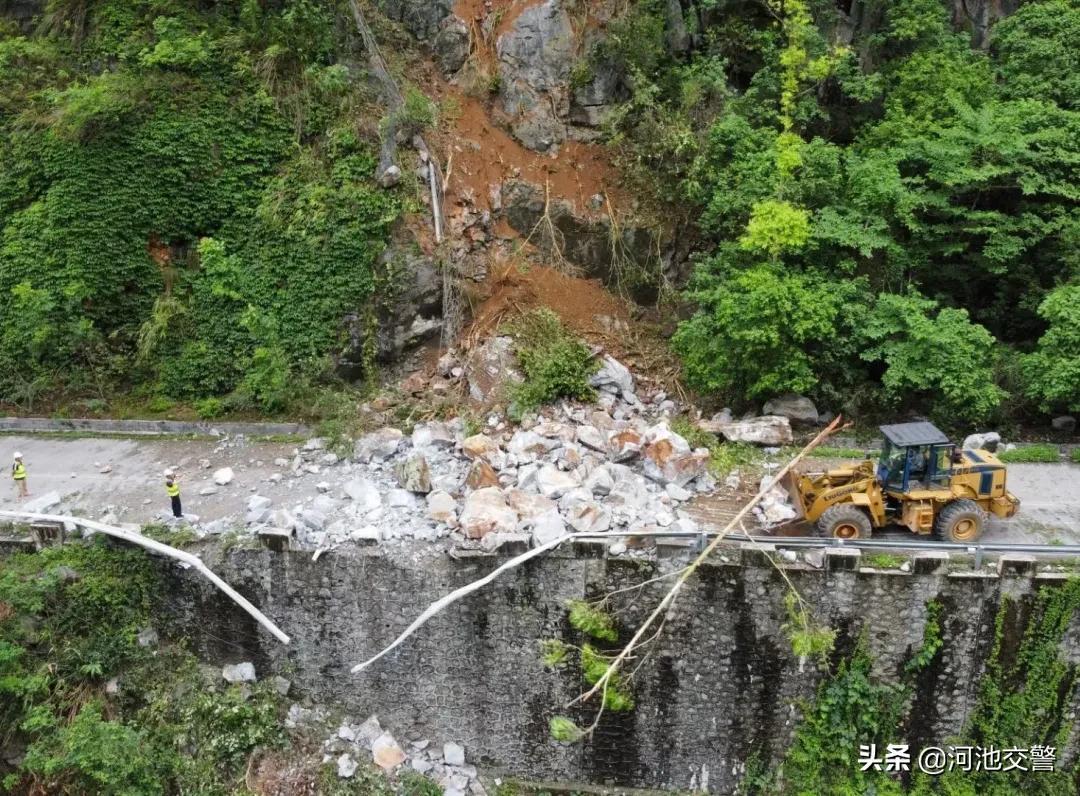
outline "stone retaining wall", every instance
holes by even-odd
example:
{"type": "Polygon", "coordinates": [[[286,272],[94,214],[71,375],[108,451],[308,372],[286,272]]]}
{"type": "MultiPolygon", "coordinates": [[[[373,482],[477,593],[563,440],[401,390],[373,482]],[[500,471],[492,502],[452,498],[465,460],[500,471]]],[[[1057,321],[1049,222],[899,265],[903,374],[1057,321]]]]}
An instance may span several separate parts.
{"type": "MultiPolygon", "coordinates": [[[[168,601],[180,629],[212,661],[253,660],[261,677],[277,671],[292,679],[295,690],[360,721],[373,713],[400,739],[429,738],[462,743],[474,765],[533,779],[687,788],[707,780],[710,792],[732,792],[751,753],[774,758],[785,750],[798,718],[797,703],[813,697],[821,674],[794,658],[784,631],[784,580],[759,552],[732,550],[690,581],[635,680],[636,710],[623,714],[607,713],[595,737],[581,745],[565,746],[550,741],[547,722],[581,692],[580,675],[571,667],[553,674],[541,665],[539,642],[554,637],[581,643],[566,620],[566,601],[638,585],[675,566],[669,558],[654,563],[602,557],[602,548],[580,544],[526,565],[434,619],[400,648],[357,677],[349,667],[382,649],[433,600],[497,567],[503,559],[493,555],[455,560],[444,555],[398,564],[379,547],[313,558],[309,553],[238,550],[206,562],[294,636],[291,647],[281,646],[195,575],[174,570],[168,601]]],[[[978,685],[993,639],[994,622],[1003,593],[1015,597],[1019,609],[1005,636],[1019,642],[1036,589],[1061,585],[1063,575],[1036,573],[1030,560],[1003,561],[999,574],[950,570],[948,557],[934,552],[915,558],[910,573],[860,570],[857,550],[830,551],[821,570],[794,564],[786,571],[821,618],[839,631],[837,653],[848,652],[863,633],[881,676],[894,679],[922,642],[928,600],[944,605],[944,649],[919,682],[904,739],[915,747],[944,740],[958,731],[976,702],[978,685]]],[[[617,596],[624,641],[659,598],[662,587],[655,584],[617,596]]],[[[1074,620],[1064,642],[1069,661],[1080,661],[1080,621],[1074,620]]],[[[1076,692],[1070,695],[1073,714],[1080,708],[1076,692]]]]}

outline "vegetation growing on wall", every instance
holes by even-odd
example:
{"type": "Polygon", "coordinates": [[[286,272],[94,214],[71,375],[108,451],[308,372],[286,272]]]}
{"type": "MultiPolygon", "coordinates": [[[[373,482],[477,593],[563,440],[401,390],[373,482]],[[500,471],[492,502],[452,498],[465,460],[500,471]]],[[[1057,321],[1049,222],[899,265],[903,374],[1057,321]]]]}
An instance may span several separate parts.
{"type": "Polygon", "coordinates": [[[144,0],[53,1],[43,31],[28,37],[0,30],[0,389],[0,401],[32,410],[42,399],[66,395],[104,400],[134,382],[145,395],[182,399],[230,396],[224,408],[280,409],[299,387],[329,375],[328,359],[348,339],[343,320],[372,301],[374,266],[400,208],[400,199],[373,185],[373,105],[339,57],[343,45],[334,5],[304,0],[272,5],[251,0],[205,5],[144,0]]]}
{"type": "Polygon", "coordinates": [[[1076,685],[1075,668],[1062,659],[1061,641],[1080,608],[1080,579],[1072,579],[1062,585],[1039,589],[1021,639],[1007,642],[1007,634],[1015,632],[1016,606],[1011,597],[1003,596],[995,621],[995,635],[991,656],[978,687],[978,702],[959,738],[937,740],[939,745],[1005,748],[1040,746],[1054,747],[1057,760],[1054,772],[965,770],[958,766],[935,777],[917,771],[917,749],[912,749],[911,773],[903,776],[873,769],[861,771],[857,761],[860,745],[874,744],[881,751],[889,744],[905,743],[903,727],[911,707],[916,677],[935,661],[945,644],[945,607],[934,600],[928,603],[923,642],[905,664],[899,682],[888,682],[873,673],[873,660],[863,639],[822,683],[813,702],[803,707],[803,718],[793,742],[780,764],[770,771],[758,764],[746,777],[742,790],[749,794],[862,793],[970,796],[977,794],[1074,794],[1077,772],[1063,767],[1062,754],[1073,725],[1069,713],[1076,685]]]}
{"type": "Polygon", "coordinates": [[[610,138],[628,172],[666,206],[677,203],[700,231],[697,267],[688,295],[699,311],[676,334],[675,343],[694,386],[733,402],[756,401],[787,390],[805,392],[838,410],[918,409],[949,425],[1080,407],[1080,373],[1075,365],[1078,209],[1080,119],[1075,97],[1075,36],[1080,27],[1080,5],[1073,0],[1027,3],[991,29],[989,50],[974,50],[968,34],[952,29],[947,2],[907,0],[870,5],[848,46],[835,46],[844,28],[833,5],[819,2],[689,4],[684,19],[695,43],[683,54],[665,47],[665,3],[637,0],[593,59],[629,74],[634,96],[613,116],[610,138]]]}

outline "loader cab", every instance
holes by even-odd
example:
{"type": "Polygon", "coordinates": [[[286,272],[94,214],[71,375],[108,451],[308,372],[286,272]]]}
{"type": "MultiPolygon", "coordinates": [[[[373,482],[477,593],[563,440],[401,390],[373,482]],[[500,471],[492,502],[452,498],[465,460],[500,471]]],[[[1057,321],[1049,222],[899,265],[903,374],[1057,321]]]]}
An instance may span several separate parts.
{"type": "Polygon", "coordinates": [[[878,480],[887,491],[906,493],[913,489],[941,489],[948,488],[951,476],[953,454],[955,447],[945,434],[928,422],[917,422],[882,426],[883,446],[877,469],[878,480]]]}

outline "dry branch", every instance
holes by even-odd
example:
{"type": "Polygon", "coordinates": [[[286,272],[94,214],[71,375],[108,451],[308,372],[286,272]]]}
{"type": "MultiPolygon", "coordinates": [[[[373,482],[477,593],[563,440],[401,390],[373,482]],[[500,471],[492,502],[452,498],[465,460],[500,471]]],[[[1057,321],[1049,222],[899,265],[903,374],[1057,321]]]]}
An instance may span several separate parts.
{"type": "Polygon", "coordinates": [[[23,522],[28,521],[38,521],[58,523],[69,523],[137,545],[159,554],[169,557],[197,570],[255,619],[268,631],[284,644],[290,644],[290,637],[281,630],[266,616],[213,572],[196,556],[153,540],[141,534],[94,521],[66,515],[56,515],[9,511],[0,511],[0,518],[23,522]]]}
{"type": "Polygon", "coordinates": [[[716,537],[682,573],[657,606],[635,633],[631,640],[611,662],[605,672],[597,681],[590,690],[572,700],[570,704],[587,701],[605,688],[627,659],[641,643],[641,639],[658,618],[669,610],[685,582],[716,549],[728,533],[739,524],[773,487],[809,453],[835,432],[841,426],[841,418],[837,417],[829,426],[820,433],[795,457],[777,473],[775,477],[762,485],[758,492],[719,533],[716,537]]]}

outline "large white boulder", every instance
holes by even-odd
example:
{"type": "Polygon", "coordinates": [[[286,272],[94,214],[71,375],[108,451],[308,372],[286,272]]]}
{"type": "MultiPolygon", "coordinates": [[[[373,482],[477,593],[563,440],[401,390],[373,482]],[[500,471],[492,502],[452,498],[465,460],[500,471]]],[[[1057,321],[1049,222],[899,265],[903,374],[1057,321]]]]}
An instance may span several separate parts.
{"type": "Polygon", "coordinates": [[[517,512],[509,506],[503,493],[499,488],[488,487],[474,491],[466,498],[460,520],[461,531],[470,539],[480,539],[489,533],[496,532],[510,533],[516,530],[518,519],[517,512]]]}
{"type": "Polygon", "coordinates": [[[698,427],[719,435],[730,441],[743,442],[773,447],[793,444],[793,437],[789,418],[776,415],[768,415],[727,423],[712,421],[702,421],[698,427]]]}
{"type": "Polygon", "coordinates": [[[818,422],[819,414],[817,408],[811,400],[804,396],[789,393],[772,399],[765,404],[762,411],[763,415],[774,415],[786,417],[793,422],[807,424],[814,424],[818,422]]]}

